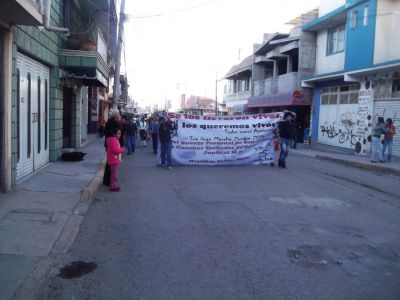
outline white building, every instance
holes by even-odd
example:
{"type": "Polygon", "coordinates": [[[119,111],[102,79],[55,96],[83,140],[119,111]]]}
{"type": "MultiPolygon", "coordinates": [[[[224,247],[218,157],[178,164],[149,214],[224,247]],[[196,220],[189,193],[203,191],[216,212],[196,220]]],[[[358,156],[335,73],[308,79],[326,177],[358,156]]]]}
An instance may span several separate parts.
{"type": "MultiPolygon", "coordinates": [[[[371,132],[377,117],[392,118],[396,127],[400,128],[400,32],[396,25],[400,24],[400,14],[394,12],[400,11],[400,0],[321,0],[319,18],[303,26],[304,31],[315,32],[317,37],[316,68],[315,75],[303,81],[303,86],[315,89],[312,118],[312,142],[348,149],[358,154],[367,154],[370,150],[371,132]]],[[[400,133],[394,139],[393,155],[400,156],[400,133]]]]}

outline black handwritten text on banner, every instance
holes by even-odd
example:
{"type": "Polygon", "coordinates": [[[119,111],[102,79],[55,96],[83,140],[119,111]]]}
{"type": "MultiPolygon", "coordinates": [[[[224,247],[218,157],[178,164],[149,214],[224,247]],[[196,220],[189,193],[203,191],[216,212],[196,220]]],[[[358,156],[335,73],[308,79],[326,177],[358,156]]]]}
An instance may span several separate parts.
{"type": "Polygon", "coordinates": [[[252,115],[240,116],[196,116],[184,114],[172,113],[167,113],[174,125],[174,132],[172,140],[173,146],[172,157],[175,164],[186,165],[207,165],[211,166],[224,165],[266,164],[274,161],[274,136],[279,123],[282,119],[284,113],[276,113],[252,115]]]}

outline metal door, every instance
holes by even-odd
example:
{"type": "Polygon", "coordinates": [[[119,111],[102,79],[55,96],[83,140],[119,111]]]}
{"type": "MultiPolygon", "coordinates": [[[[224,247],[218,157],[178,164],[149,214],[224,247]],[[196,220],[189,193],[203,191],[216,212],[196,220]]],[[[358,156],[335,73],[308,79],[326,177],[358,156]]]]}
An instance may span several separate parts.
{"type": "Polygon", "coordinates": [[[33,172],[44,165],[49,161],[49,125],[48,121],[49,117],[49,69],[40,63],[18,52],[17,57],[17,120],[16,124],[17,130],[17,180],[33,172]]]}
{"type": "Polygon", "coordinates": [[[391,99],[389,100],[380,100],[374,101],[373,126],[375,126],[378,117],[382,117],[386,120],[387,118],[391,118],[396,128],[396,134],[393,138],[393,149],[392,154],[396,156],[400,156],[400,99],[391,99]]]}

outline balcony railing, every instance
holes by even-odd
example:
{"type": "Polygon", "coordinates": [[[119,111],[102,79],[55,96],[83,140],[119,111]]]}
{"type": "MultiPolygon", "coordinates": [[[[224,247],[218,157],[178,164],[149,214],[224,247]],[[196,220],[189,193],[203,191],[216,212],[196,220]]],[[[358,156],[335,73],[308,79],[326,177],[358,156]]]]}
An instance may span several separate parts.
{"type": "Polygon", "coordinates": [[[224,96],[224,101],[229,101],[242,100],[249,99],[247,98],[251,97],[251,91],[245,91],[243,92],[232,93],[226,94],[224,96]]]}
{"type": "Polygon", "coordinates": [[[71,37],[66,43],[66,48],[69,50],[75,50],[93,52],[97,52],[101,57],[107,64],[108,54],[108,49],[107,44],[104,39],[100,30],[96,27],[94,27],[85,34],[73,35],[71,37]]]}
{"type": "Polygon", "coordinates": [[[291,92],[300,88],[300,83],[299,78],[297,72],[292,72],[290,73],[284,74],[277,77],[263,80],[259,80],[254,82],[254,95],[257,96],[268,95],[281,94],[291,92]]]}

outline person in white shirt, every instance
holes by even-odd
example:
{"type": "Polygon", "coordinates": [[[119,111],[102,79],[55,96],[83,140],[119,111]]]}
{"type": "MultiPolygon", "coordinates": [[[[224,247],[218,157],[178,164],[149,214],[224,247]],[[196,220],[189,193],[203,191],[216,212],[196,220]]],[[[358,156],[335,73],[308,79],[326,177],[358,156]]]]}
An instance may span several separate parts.
{"type": "Polygon", "coordinates": [[[143,117],[139,122],[139,126],[138,126],[140,138],[140,145],[141,147],[145,147],[147,144],[147,122],[145,118],[143,117]]]}

